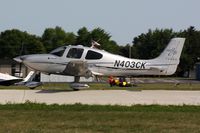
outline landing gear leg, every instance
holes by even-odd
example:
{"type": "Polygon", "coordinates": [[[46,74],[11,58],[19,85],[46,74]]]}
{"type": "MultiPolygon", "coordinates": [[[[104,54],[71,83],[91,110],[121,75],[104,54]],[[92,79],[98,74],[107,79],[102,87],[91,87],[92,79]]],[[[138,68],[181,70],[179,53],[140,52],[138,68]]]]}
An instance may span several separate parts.
{"type": "Polygon", "coordinates": [[[86,84],[82,83],[80,83],[80,76],[75,76],[74,81],[74,82],[70,84],[70,86],[73,90],[77,90],[89,88],[90,87],[86,84]]]}
{"type": "Polygon", "coordinates": [[[75,76],[74,79],[74,83],[79,83],[80,81],[80,76],[75,76]]]}

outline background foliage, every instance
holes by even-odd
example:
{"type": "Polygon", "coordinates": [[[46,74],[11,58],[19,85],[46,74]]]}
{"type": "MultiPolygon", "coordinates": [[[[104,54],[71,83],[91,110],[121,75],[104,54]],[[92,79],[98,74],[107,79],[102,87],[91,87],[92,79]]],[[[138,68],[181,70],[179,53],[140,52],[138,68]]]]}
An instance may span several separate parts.
{"type": "Polygon", "coordinates": [[[178,32],[174,32],[173,29],[157,29],[153,30],[149,29],[147,33],[143,33],[138,36],[133,38],[132,44],[118,44],[110,38],[113,37],[102,28],[96,28],[90,31],[85,27],[79,29],[76,34],[72,32],[65,32],[62,28],[58,26],[54,28],[49,28],[45,29],[43,34],[40,36],[33,35],[26,32],[15,29],[8,30],[1,32],[0,37],[0,59],[8,59],[24,54],[47,53],[56,48],[60,46],[67,45],[78,45],[91,46],[91,41],[94,40],[101,44],[101,48],[109,52],[122,55],[128,57],[130,56],[129,51],[131,50],[131,58],[147,59],[154,58],[159,55],[169,42],[171,38],[176,37],[185,37],[186,41],[184,47],[181,57],[181,60],[177,71],[175,75],[179,76],[183,76],[183,75],[194,67],[195,63],[199,62],[200,58],[200,31],[197,30],[192,26],[184,30],[178,32]]]}

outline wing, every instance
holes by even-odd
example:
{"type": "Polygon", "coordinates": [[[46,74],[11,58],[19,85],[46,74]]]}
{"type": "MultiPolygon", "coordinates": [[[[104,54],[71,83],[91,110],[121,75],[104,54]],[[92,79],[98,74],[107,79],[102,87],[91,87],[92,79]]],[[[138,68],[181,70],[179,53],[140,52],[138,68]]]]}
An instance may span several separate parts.
{"type": "Polygon", "coordinates": [[[13,85],[14,84],[23,80],[24,79],[12,79],[10,80],[2,80],[0,81],[0,85],[7,86],[13,85]]]}
{"type": "Polygon", "coordinates": [[[65,70],[63,72],[64,75],[79,76],[87,77],[91,77],[92,76],[92,72],[88,69],[88,64],[84,61],[70,61],[66,66],[65,70]]]}

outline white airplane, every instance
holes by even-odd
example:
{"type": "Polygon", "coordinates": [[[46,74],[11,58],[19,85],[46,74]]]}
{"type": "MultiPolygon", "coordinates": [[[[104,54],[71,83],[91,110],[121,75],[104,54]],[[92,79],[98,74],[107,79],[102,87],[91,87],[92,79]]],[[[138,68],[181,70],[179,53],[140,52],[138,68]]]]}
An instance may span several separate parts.
{"type": "Polygon", "coordinates": [[[179,63],[180,57],[183,47],[186,38],[173,38],[169,43],[163,52],[156,58],[148,60],[133,59],[127,58],[122,56],[109,53],[105,51],[94,48],[85,47],[80,45],[76,46],[63,46],[58,48],[54,50],[48,54],[38,54],[19,56],[13,59],[19,62],[23,62],[26,66],[33,69],[33,70],[48,74],[70,75],[75,77],[75,86],[72,85],[73,88],[80,88],[85,86],[85,84],[79,84],[80,75],[86,77],[97,76],[123,76],[146,75],[170,75],[174,74],[176,70],[179,63]]]}
{"type": "Polygon", "coordinates": [[[40,84],[41,86],[41,82],[37,82],[33,81],[34,76],[35,78],[36,73],[34,71],[30,71],[28,75],[23,79],[24,78],[20,78],[13,76],[12,76],[8,74],[6,74],[0,73],[0,85],[6,86],[15,85],[24,85],[32,89],[39,86],[40,84]]]}
{"type": "Polygon", "coordinates": [[[15,83],[19,82],[23,80],[22,78],[15,77],[8,74],[6,74],[0,73],[0,85],[9,86],[9,85],[13,85],[15,83]]]}

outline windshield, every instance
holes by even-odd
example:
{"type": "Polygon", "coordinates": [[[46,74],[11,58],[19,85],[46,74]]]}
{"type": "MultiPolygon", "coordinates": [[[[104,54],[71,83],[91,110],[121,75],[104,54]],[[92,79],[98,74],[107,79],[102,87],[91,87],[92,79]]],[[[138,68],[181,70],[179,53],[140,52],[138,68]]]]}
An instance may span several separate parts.
{"type": "Polygon", "coordinates": [[[51,54],[61,57],[65,51],[66,47],[64,46],[62,47],[60,47],[50,52],[50,54],[51,54]]]}

